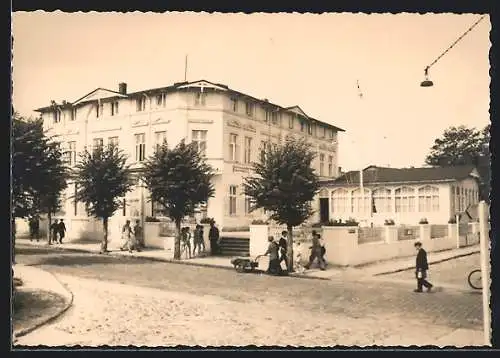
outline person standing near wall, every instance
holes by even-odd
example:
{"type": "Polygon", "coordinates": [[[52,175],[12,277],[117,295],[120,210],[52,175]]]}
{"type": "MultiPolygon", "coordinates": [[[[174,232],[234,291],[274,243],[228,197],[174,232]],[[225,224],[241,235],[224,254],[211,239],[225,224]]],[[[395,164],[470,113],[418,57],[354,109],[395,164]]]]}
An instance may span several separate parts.
{"type": "Polygon", "coordinates": [[[287,248],[287,231],[282,231],[281,237],[279,240],[279,244],[278,242],[280,253],[280,257],[279,261],[280,265],[284,260],[287,270],[289,266],[288,267],[287,248]]]}
{"type": "Polygon", "coordinates": [[[210,223],[209,237],[211,249],[211,255],[215,255],[219,253],[219,229],[215,226],[215,222],[213,219],[210,223]]]}
{"type": "Polygon", "coordinates": [[[50,225],[49,232],[49,240],[48,244],[51,245],[53,240],[56,243],[58,243],[58,238],[59,228],[58,219],[55,219],[53,223],[50,225]]]}
{"type": "Polygon", "coordinates": [[[425,250],[422,247],[421,242],[416,242],[414,245],[417,251],[416,262],[416,269],[417,289],[413,292],[422,292],[423,287],[426,287],[427,291],[430,292],[433,286],[431,283],[426,280],[428,267],[427,255],[425,250]]]}
{"type": "Polygon", "coordinates": [[[135,243],[137,250],[137,251],[141,251],[141,249],[145,247],[143,232],[142,228],[140,224],[140,220],[136,220],[136,222],[133,229],[135,239],[135,243]]]}
{"type": "Polygon", "coordinates": [[[312,242],[311,255],[308,264],[304,268],[309,269],[315,258],[316,259],[317,259],[321,270],[325,270],[325,264],[322,257],[321,247],[320,240],[320,235],[315,232],[313,236],[312,242]]]}
{"type": "Polygon", "coordinates": [[[63,243],[63,239],[65,236],[66,231],[66,227],[64,222],[63,219],[60,219],[60,221],[58,225],[59,241],[60,245],[61,244],[63,243]]]}

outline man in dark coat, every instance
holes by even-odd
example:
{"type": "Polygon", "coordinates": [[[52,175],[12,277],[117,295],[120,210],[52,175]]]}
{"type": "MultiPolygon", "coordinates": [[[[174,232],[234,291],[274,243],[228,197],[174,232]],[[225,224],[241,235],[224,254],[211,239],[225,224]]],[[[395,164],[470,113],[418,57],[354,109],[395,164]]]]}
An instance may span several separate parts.
{"type": "Polygon", "coordinates": [[[58,225],[59,243],[62,244],[63,242],[63,238],[65,237],[66,229],[65,224],[63,220],[64,219],[60,219],[60,221],[58,225]]]}
{"type": "Polygon", "coordinates": [[[422,292],[422,288],[425,287],[429,293],[434,286],[426,280],[427,274],[427,270],[429,269],[428,264],[426,251],[422,248],[422,244],[420,242],[416,242],[414,245],[417,251],[416,262],[416,270],[417,288],[414,292],[422,292]]]}
{"type": "Polygon", "coordinates": [[[280,256],[279,260],[280,266],[282,261],[284,261],[288,270],[289,265],[288,267],[287,248],[287,231],[283,231],[282,234],[281,238],[279,240],[279,244],[278,242],[279,248],[279,250],[280,256]]]}
{"type": "Polygon", "coordinates": [[[53,243],[51,242],[58,243],[59,224],[57,219],[56,218],[52,224],[51,223],[49,230],[50,228],[49,239],[48,244],[50,245],[53,243]]]}
{"type": "Polygon", "coordinates": [[[211,254],[214,255],[219,253],[219,231],[217,227],[215,225],[215,221],[212,220],[210,223],[209,236],[211,250],[211,254]]]}

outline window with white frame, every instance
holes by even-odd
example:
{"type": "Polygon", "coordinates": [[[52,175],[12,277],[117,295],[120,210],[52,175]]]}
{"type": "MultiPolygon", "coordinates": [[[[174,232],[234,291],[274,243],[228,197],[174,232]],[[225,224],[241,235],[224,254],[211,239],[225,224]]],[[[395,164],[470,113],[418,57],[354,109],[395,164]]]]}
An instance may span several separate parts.
{"type": "Polygon", "coordinates": [[[74,166],[76,163],[76,141],[69,141],[68,144],[67,159],[66,159],[69,166],[74,166]]]}
{"type": "Polygon", "coordinates": [[[60,109],[56,109],[54,113],[53,111],[53,122],[55,123],[59,123],[61,120],[61,114],[59,110],[60,109]]]}
{"type": "Polygon", "coordinates": [[[419,212],[424,212],[439,211],[439,188],[432,186],[428,185],[418,189],[418,202],[419,212]]]}
{"type": "Polygon", "coordinates": [[[303,132],[305,131],[305,125],[306,125],[304,121],[305,120],[300,120],[300,131],[303,132]]]}
{"type": "Polygon", "coordinates": [[[279,122],[279,116],[277,111],[270,109],[266,111],[266,121],[270,121],[272,124],[277,125],[279,122]]]}
{"type": "Polygon", "coordinates": [[[161,93],[157,95],[156,96],[156,104],[157,108],[160,107],[165,107],[166,101],[166,95],[165,93],[161,93]]]}
{"type": "Polygon", "coordinates": [[[146,107],[146,99],[143,95],[142,97],[136,99],[136,112],[145,111],[146,107]]]}
{"type": "Polygon", "coordinates": [[[229,136],[229,160],[231,161],[238,162],[239,158],[239,153],[238,136],[237,134],[231,133],[229,136]]]}
{"type": "Polygon", "coordinates": [[[415,212],[415,189],[408,187],[403,187],[395,190],[395,208],[396,212],[415,212]]]}
{"type": "Polygon", "coordinates": [[[118,114],[119,110],[119,103],[118,101],[114,101],[110,103],[111,107],[110,105],[111,112],[111,116],[114,116],[118,114]]]}
{"type": "Polygon", "coordinates": [[[249,214],[251,213],[251,209],[253,205],[253,201],[251,197],[249,196],[245,196],[245,214],[249,214]]]}
{"type": "Polygon", "coordinates": [[[153,198],[150,198],[151,202],[152,216],[155,217],[159,217],[166,216],[166,211],[164,205],[163,205],[159,202],[153,198]]]}
{"type": "Polygon", "coordinates": [[[329,131],[329,135],[330,139],[335,139],[335,133],[333,129],[330,129],[329,131]]]}
{"type": "Polygon", "coordinates": [[[254,104],[252,103],[247,101],[246,103],[245,101],[245,112],[247,116],[252,117],[254,112],[254,104]]]}
{"type": "Polygon", "coordinates": [[[388,213],[392,212],[392,198],[390,189],[382,188],[378,188],[373,191],[372,195],[373,199],[373,211],[377,213],[388,213]]]}
{"type": "Polygon", "coordinates": [[[268,150],[267,143],[267,141],[263,140],[261,142],[260,151],[259,149],[261,161],[265,160],[266,152],[268,150]]]}
{"type": "Polygon", "coordinates": [[[328,158],[328,176],[331,177],[333,176],[333,156],[329,155],[328,158]]]}
{"type": "Polygon", "coordinates": [[[324,176],[325,157],[325,154],[321,153],[319,156],[320,162],[320,167],[319,174],[320,176],[324,176]]]}
{"type": "Polygon", "coordinates": [[[116,148],[118,148],[119,144],[119,137],[117,136],[111,136],[113,137],[108,137],[108,146],[116,148]]]}
{"type": "Polygon", "coordinates": [[[322,132],[321,137],[324,138],[326,137],[326,129],[327,131],[326,127],[323,126],[322,128],[322,132]]]}
{"type": "Polygon", "coordinates": [[[312,124],[309,122],[308,121],[307,126],[308,134],[311,135],[313,134],[312,124]]]}
{"type": "Polygon", "coordinates": [[[195,105],[198,106],[205,106],[206,104],[206,93],[201,91],[195,93],[195,105]]]}
{"type": "Polygon", "coordinates": [[[197,149],[202,156],[206,156],[207,140],[207,130],[192,130],[192,143],[194,143],[197,149]]]}
{"type": "Polygon", "coordinates": [[[351,196],[351,210],[353,213],[366,214],[370,212],[371,208],[371,198],[370,193],[368,189],[363,189],[363,193],[360,188],[356,188],[358,189],[353,190],[351,196]]]}
{"type": "Polygon", "coordinates": [[[247,164],[251,163],[252,144],[252,138],[250,137],[245,137],[244,148],[244,163],[247,164]]]}
{"type": "Polygon", "coordinates": [[[72,108],[71,110],[70,121],[75,121],[77,117],[77,108],[72,108]]]}
{"type": "Polygon", "coordinates": [[[337,214],[341,214],[350,212],[349,211],[349,197],[350,199],[349,191],[345,189],[335,189],[331,194],[331,199],[332,211],[337,214]]]}
{"type": "Polygon", "coordinates": [[[237,191],[237,186],[235,185],[230,185],[229,190],[229,215],[236,215],[236,211],[237,195],[236,197],[237,191]]]}
{"type": "Polygon", "coordinates": [[[143,161],[145,158],[145,133],[139,133],[141,134],[136,134],[134,135],[135,139],[135,160],[138,161],[143,161]]]}
{"type": "Polygon", "coordinates": [[[156,131],[154,135],[155,151],[158,151],[161,146],[166,142],[167,138],[167,132],[165,131],[156,131]]]}
{"type": "Polygon", "coordinates": [[[294,127],[294,114],[290,114],[289,117],[289,129],[293,129],[294,127]]]}
{"type": "Polygon", "coordinates": [[[98,103],[96,105],[96,118],[100,118],[103,114],[103,107],[104,109],[103,102],[102,104],[99,100],[98,103]]]}
{"type": "Polygon", "coordinates": [[[94,138],[92,142],[92,146],[94,151],[98,149],[103,147],[103,138],[94,138]]]}
{"type": "Polygon", "coordinates": [[[230,97],[231,104],[231,108],[233,112],[238,112],[238,99],[234,97],[232,97],[231,99],[230,97]]]}

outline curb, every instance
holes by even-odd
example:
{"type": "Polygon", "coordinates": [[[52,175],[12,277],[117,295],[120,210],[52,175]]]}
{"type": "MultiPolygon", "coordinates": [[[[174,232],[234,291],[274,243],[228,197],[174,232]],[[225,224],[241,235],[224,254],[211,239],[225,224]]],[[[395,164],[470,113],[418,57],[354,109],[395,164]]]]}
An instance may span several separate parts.
{"type": "MultiPolygon", "coordinates": [[[[457,258],[464,257],[479,253],[481,251],[477,250],[476,250],[471,252],[461,254],[457,254],[453,256],[434,261],[428,263],[430,265],[436,264],[444,262],[457,258]]],[[[414,265],[411,266],[399,269],[374,274],[373,276],[380,276],[395,273],[411,270],[416,268],[415,267],[414,265]]]]}
{"type": "Polygon", "coordinates": [[[49,272],[44,270],[46,272],[50,274],[61,286],[66,292],[69,297],[64,297],[66,302],[65,306],[60,310],[52,315],[32,326],[24,329],[13,332],[13,343],[16,343],[17,338],[24,336],[45,325],[55,320],[65,313],[69,308],[73,305],[74,297],[73,293],[53,274],[49,272]]]}

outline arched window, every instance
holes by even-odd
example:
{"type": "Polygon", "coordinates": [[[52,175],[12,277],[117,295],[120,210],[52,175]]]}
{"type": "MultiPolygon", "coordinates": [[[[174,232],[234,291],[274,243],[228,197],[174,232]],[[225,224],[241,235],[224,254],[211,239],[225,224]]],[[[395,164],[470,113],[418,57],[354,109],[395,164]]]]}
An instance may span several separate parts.
{"type": "Polygon", "coordinates": [[[331,193],[332,211],[335,213],[347,213],[349,210],[348,203],[349,193],[347,190],[343,189],[338,189],[334,191],[331,193]]]}
{"type": "Polygon", "coordinates": [[[439,211],[439,188],[432,186],[427,185],[418,189],[419,203],[419,212],[424,212],[439,211]]]}
{"type": "Polygon", "coordinates": [[[392,212],[392,203],[391,190],[389,189],[383,188],[379,188],[373,191],[373,200],[374,212],[381,213],[387,213],[392,212]]]}
{"type": "Polygon", "coordinates": [[[368,189],[364,189],[364,196],[363,196],[360,188],[353,190],[351,200],[351,211],[354,213],[361,213],[366,214],[370,212],[371,208],[371,199],[370,192],[368,189]]]}
{"type": "Polygon", "coordinates": [[[396,212],[415,212],[415,189],[408,187],[403,187],[395,190],[395,206],[396,212]]]}

